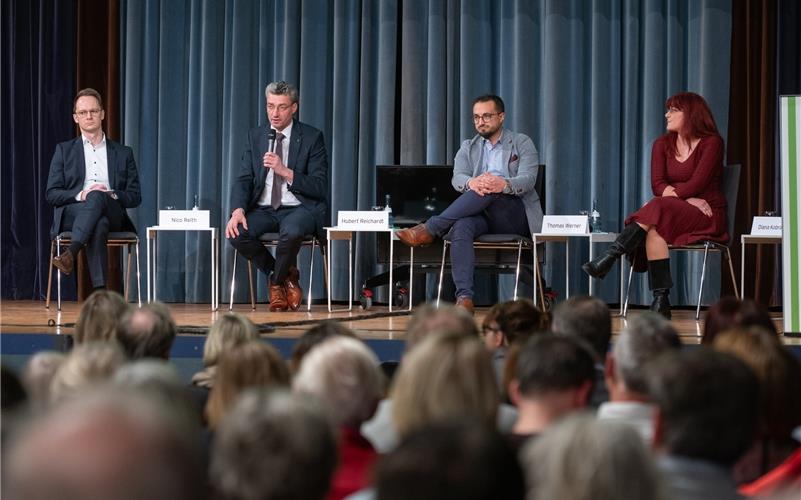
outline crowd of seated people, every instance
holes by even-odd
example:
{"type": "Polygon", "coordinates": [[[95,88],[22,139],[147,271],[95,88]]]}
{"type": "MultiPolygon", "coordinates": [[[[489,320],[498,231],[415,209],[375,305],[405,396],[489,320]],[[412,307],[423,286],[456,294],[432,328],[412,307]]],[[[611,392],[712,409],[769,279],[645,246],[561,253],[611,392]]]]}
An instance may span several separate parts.
{"type": "Polygon", "coordinates": [[[753,302],[723,299],[708,312],[701,345],[683,345],[671,322],[654,312],[633,313],[613,339],[608,306],[592,297],[574,297],[558,305],[551,316],[524,300],[496,304],[479,324],[460,307],[421,305],[408,320],[403,357],[395,362],[381,362],[367,344],[340,322],[323,320],[297,338],[290,359],[284,359],[245,315],[222,313],[206,335],[201,370],[185,381],[169,357],[178,330],[167,306],[156,302],[136,309],[112,291],[97,291],[83,304],[69,352],[37,351],[19,373],[2,368],[2,497],[12,499],[204,499],[235,500],[278,499],[463,499],[658,500],[762,498],[781,500],[801,497],[801,360],[783,343],[766,311],[753,302]]]}

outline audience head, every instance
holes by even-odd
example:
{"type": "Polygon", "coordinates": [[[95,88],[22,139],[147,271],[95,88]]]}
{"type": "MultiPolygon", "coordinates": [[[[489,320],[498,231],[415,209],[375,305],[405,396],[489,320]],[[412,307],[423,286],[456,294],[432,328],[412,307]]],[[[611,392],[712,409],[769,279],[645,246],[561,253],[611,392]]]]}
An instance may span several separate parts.
{"type": "Polygon", "coordinates": [[[246,342],[258,340],[259,338],[258,330],[251,320],[245,316],[237,313],[227,313],[220,316],[210,328],[204,345],[203,360],[204,365],[208,367],[216,365],[222,353],[235,346],[246,342]]]}
{"type": "Polygon", "coordinates": [[[534,334],[547,331],[549,322],[547,314],[541,311],[529,300],[523,299],[496,304],[491,308],[485,317],[482,324],[482,332],[485,344],[490,350],[501,346],[513,344],[517,342],[523,343],[534,334]]]}
{"type": "Polygon", "coordinates": [[[325,498],[337,459],[337,454],[334,429],[323,410],[311,401],[301,396],[278,390],[250,389],[244,393],[218,428],[213,446],[210,470],[211,482],[224,500],[280,499],[285,500],[312,500],[325,498]]]}
{"type": "Polygon", "coordinates": [[[303,359],[300,368],[293,381],[293,390],[298,393],[309,394],[322,402],[335,424],[353,427],[360,427],[361,423],[371,418],[383,394],[384,386],[384,377],[379,367],[378,358],[361,340],[339,335],[331,338],[314,347],[303,359]]]}
{"type": "Polygon", "coordinates": [[[558,305],[554,310],[551,328],[554,333],[582,338],[592,346],[599,362],[605,359],[611,337],[611,318],[608,306],[602,301],[596,298],[588,296],[573,296],[558,305]]]}
{"type": "Polygon", "coordinates": [[[91,342],[77,345],[61,364],[53,377],[50,389],[51,401],[55,402],[74,397],[87,389],[104,383],[111,379],[115,372],[125,361],[125,356],[116,342],[91,342]]]}
{"type": "Polygon", "coordinates": [[[677,334],[670,321],[656,313],[647,311],[629,320],[614,345],[612,353],[607,359],[606,382],[610,392],[611,399],[616,400],[625,393],[628,397],[634,394],[643,397],[647,395],[647,387],[646,366],[665,352],[680,349],[681,343],[677,334]]]}
{"type": "Polygon", "coordinates": [[[746,327],[751,325],[763,327],[774,335],[778,335],[774,324],[768,312],[757,303],[750,299],[739,300],[733,297],[724,297],[711,306],[705,318],[704,327],[701,343],[707,345],[712,345],[717,335],[726,330],[740,326],[746,327]]]}
{"type": "Polygon", "coordinates": [[[537,401],[551,408],[550,414],[557,417],[586,406],[591,395],[595,378],[594,355],[589,345],[578,337],[548,335],[533,337],[523,346],[518,355],[516,379],[511,382],[510,394],[513,402],[520,408],[525,401],[537,401]]]}
{"type": "Polygon", "coordinates": [[[290,370],[293,374],[298,372],[303,358],[313,347],[335,336],[344,336],[352,338],[356,338],[355,334],[348,328],[338,321],[328,320],[319,323],[304,332],[298,339],[293,348],[289,363],[290,370]]]}
{"type": "Polygon", "coordinates": [[[468,336],[478,337],[478,331],[474,318],[462,308],[449,304],[444,304],[437,308],[432,304],[426,303],[416,309],[407,326],[405,345],[405,349],[407,353],[425,338],[431,334],[453,332],[468,336]]]}
{"type": "Polygon", "coordinates": [[[102,342],[116,339],[119,329],[120,319],[125,314],[129,307],[122,296],[116,292],[108,290],[99,290],[92,293],[82,305],[75,328],[74,337],[76,345],[88,342],[102,342]]]}
{"type": "Polygon", "coordinates": [[[147,500],[201,499],[205,497],[203,473],[196,447],[191,446],[184,422],[171,412],[172,406],[154,402],[142,394],[114,389],[88,391],[58,406],[19,434],[6,463],[9,498],[43,499],[60,498],[70,499],[147,500]]]}
{"type": "Polygon", "coordinates": [[[67,357],[62,353],[54,351],[40,351],[31,356],[22,374],[22,380],[33,405],[39,409],[43,409],[49,405],[51,398],[51,385],[54,377],[59,368],[67,357]]]}
{"type": "Polygon", "coordinates": [[[669,455],[676,455],[731,466],[750,446],[754,440],[757,423],[758,381],[752,370],[743,362],[734,356],[703,347],[665,353],[648,367],[648,391],[658,408],[655,424],[654,443],[669,455]]]}
{"type": "Polygon", "coordinates": [[[497,384],[491,364],[490,355],[476,336],[453,332],[429,336],[404,357],[392,389],[394,423],[401,438],[413,430],[430,423],[457,418],[472,418],[490,427],[494,426],[499,400],[497,384]]]}
{"type": "Polygon", "coordinates": [[[122,319],[117,338],[119,342],[129,359],[156,358],[169,359],[170,353],[177,331],[176,325],[167,306],[160,302],[152,302],[137,308],[129,308],[122,319]]]}
{"type": "Polygon", "coordinates": [[[777,336],[759,326],[733,328],[717,335],[713,345],[716,350],[729,353],[737,357],[747,364],[755,372],[760,384],[759,398],[760,428],[760,436],[783,439],[788,438],[796,427],[801,426],[801,392],[797,385],[801,379],[801,362],[783,346],[777,336]]]}
{"type": "Polygon", "coordinates": [[[290,379],[288,368],[278,351],[270,345],[260,341],[256,340],[237,345],[222,353],[219,359],[214,383],[205,409],[206,417],[210,427],[215,428],[234,404],[238,396],[247,388],[273,386],[284,387],[288,386],[290,379]]]}
{"type": "Polygon", "coordinates": [[[523,498],[525,489],[523,474],[516,456],[494,429],[470,420],[454,420],[430,424],[410,433],[395,450],[382,458],[377,467],[375,477],[376,499],[381,500],[409,499],[424,500],[518,499],[523,498]]]}
{"type": "Polygon", "coordinates": [[[635,431],[630,427],[620,423],[600,420],[589,414],[571,415],[550,428],[537,439],[529,442],[522,452],[521,457],[528,482],[528,500],[568,499],[575,500],[604,500],[661,499],[659,476],[651,454],[635,431]]]}

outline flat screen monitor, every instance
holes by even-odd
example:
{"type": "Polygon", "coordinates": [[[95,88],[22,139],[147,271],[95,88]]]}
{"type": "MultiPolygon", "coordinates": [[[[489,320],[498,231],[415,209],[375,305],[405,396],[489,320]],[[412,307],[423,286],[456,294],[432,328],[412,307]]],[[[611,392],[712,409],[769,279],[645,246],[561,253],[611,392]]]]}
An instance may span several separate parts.
{"type": "Polygon", "coordinates": [[[440,213],[460,195],[451,185],[453,166],[445,165],[377,165],[375,206],[384,206],[387,193],[389,194],[396,226],[410,226],[425,221],[430,217],[440,213]]]}

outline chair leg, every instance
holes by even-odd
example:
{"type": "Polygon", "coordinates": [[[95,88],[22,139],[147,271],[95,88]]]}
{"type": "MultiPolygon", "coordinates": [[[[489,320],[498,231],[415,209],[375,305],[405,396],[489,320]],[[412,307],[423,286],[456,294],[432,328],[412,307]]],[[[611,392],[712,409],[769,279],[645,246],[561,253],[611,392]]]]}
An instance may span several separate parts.
{"type": "Polygon", "coordinates": [[[255,300],[255,296],[253,280],[252,275],[252,265],[250,260],[247,261],[248,267],[248,278],[249,282],[250,298],[252,311],[256,311],[255,300]]]}
{"type": "Polygon", "coordinates": [[[132,258],[132,254],[131,249],[129,244],[126,247],[127,256],[126,273],[124,289],[124,299],[127,304],[129,297],[130,281],[132,258]]]}
{"type": "Polygon", "coordinates": [[[232,268],[232,277],[230,287],[229,311],[233,311],[233,303],[235,287],[236,266],[237,262],[237,251],[235,248],[234,253],[232,268]]]}
{"type": "Polygon", "coordinates": [[[309,276],[309,280],[307,296],[307,306],[306,310],[309,311],[311,310],[312,296],[312,290],[314,270],[314,251],[317,244],[316,238],[312,240],[311,246],[309,251],[310,255],[309,276]]]}
{"type": "MultiPolygon", "coordinates": [[[[57,269],[57,312],[61,312],[62,309],[61,304],[61,273],[59,269],[57,269]]],[[[61,246],[61,241],[57,239],[56,242],[56,253],[59,257],[61,253],[61,246]]],[[[73,257],[77,259],[77,255],[73,257]]]]}
{"type": "Polygon", "coordinates": [[[515,276],[515,284],[513,298],[516,301],[518,298],[518,289],[520,272],[522,253],[522,247],[523,243],[522,240],[518,242],[518,252],[516,269],[515,276]]]}
{"type": "Polygon", "coordinates": [[[545,302],[542,277],[542,272],[541,267],[538,261],[537,261],[534,266],[538,288],[542,310],[545,310],[545,302]]]}
{"type": "Polygon", "coordinates": [[[736,298],[739,300],[740,299],[740,295],[739,291],[738,286],[734,272],[730,251],[728,247],[725,248],[727,257],[728,265],[736,298]]]}
{"type": "Polygon", "coordinates": [[[701,302],[703,290],[705,279],[705,275],[708,253],[709,247],[709,243],[705,243],[701,280],[699,288],[698,300],[697,305],[695,318],[697,322],[700,318],[700,312],[701,302]]]}
{"type": "Polygon", "coordinates": [[[46,297],[46,309],[49,309],[50,305],[51,294],[53,261],[54,255],[54,247],[55,241],[51,241],[50,254],[48,272],[48,281],[46,297]]]}
{"type": "Polygon", "coordinates": [[[141,292],[141,281],[140,264],[139,243],[139,239],[137,238],[135,247],[136,257],[136,264],[137,286],[137,295],[138,307],[142,307],[141,292]]]}
{"type": "Polygon", "coordinates": [[[441,266],[439,276],[439,281],[437,290],[437,294],[436,307],[438,308],[440,304],[441,296],[441,292],[443,283],[444,275],[444,269],[447,250],[448,244],[448,240],[443,240],[443,250],[441,262],[441,266]]]}
{"type": "MultiPolygon", "coordinates": [[[[631,285],[633,274],[633,270],[635,262],[632,260],[630,267],[625,296],[625,301],[624,301],[622,317],[625,318],[627,317],[627,311],[629,300],[631,285]]],[[[622,266],[622,261],[621,264],[622,266]]]]}

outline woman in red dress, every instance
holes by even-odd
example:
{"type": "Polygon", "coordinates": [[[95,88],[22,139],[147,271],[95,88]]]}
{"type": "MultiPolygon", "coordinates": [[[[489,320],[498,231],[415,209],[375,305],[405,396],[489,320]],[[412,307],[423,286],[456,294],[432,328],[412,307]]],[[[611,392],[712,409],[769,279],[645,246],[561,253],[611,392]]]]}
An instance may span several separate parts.
{"type": "Polygon", "coordinates": [[[670,318],[669,292],[672,285],[669,262],[668,245],[685,245],[704,240],[723,242],[728,240],[726,217],[726,199],[721,190],[721,179],[723,166],[724,144],[707,103],[698,94],[686,92],[672,96],[666,102],[666,133],[653,143],[651,162],[651,181],[654,198],[625,220],[625,228],[607,252],[583,265],[583,270],[592,277],[603,278],[622,254],[634,254],[643,242],[648,262],[649,284],[654,296],[650,309],[670,318]]]}

